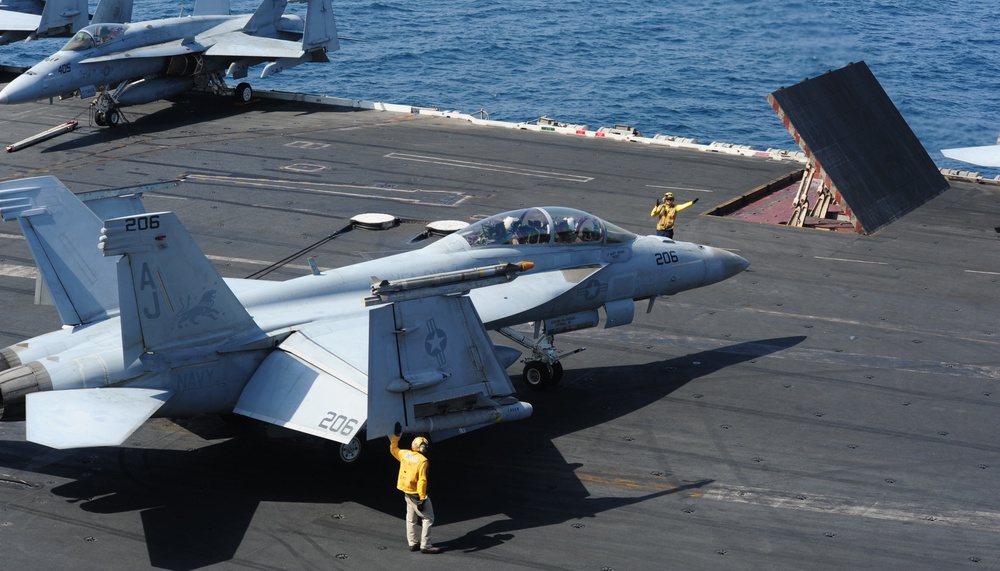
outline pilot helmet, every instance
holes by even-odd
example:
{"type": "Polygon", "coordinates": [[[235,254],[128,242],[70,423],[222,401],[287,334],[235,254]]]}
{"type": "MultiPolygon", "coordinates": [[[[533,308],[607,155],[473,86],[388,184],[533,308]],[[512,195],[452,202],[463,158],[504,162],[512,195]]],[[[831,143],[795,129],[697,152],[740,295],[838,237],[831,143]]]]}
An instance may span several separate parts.
{"type": "Polygon", "coordinates": [[[664,201],[669,200],[674,200],[674,196],[672,192],[666,192],[663,196],[664,201]]]}
{"type": "Polygon", "coordinates": [[[411,449],[416,452],[422,453],[426,453],[428,446],[428,441],[426,437],[419,436],[414,438],[411,444],[411,449]]]}
{"type": "Polygon", "coordinates": [[[519,219],[513,216],[508,216],[503,219],[503,224],[505,229],[509,231],[514,229],[514,227],[519,221],[519,219]]]}

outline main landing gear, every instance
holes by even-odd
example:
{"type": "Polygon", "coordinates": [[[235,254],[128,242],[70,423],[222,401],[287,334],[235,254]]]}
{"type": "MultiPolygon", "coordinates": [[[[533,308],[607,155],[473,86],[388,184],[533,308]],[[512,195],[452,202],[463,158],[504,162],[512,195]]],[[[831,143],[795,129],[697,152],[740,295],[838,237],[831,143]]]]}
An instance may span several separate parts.
{"type": "Polygon", "coordinates": [[[561,359],[587,349],[582,347],[566,353],[558,353],[553,344],[554,334],[537,335],[533,338],[508,327],[499,329],[499,333],[528,349],[532,352],[531,356],[522,360],[524,364],[523,377],[529,388],[539,390],[554,386],[562,380],[564,371],[561,359]]]}

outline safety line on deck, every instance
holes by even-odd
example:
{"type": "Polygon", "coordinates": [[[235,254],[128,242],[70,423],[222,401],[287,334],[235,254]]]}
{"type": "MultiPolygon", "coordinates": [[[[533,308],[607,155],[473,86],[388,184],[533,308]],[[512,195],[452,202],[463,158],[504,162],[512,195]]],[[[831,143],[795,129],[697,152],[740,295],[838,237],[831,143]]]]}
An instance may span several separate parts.
{"type": "Polygon", "coordinates": [[[519,175],[558,179],[574,182],[591,182],[594,178],[562,173],[519,168],[511,166],[467,161],[437,157],[425,156],[394,152],[384,156],[388,158],[421,162],[464,168],[493,171],[519,175]]]}
{"type": "Polygon", "coordinates": [[[840,258],[819,256],[816,256],[813,258],[818,259],[858,263],[880,265],[888,265],[888,262],[872,261],[840,258]]]}

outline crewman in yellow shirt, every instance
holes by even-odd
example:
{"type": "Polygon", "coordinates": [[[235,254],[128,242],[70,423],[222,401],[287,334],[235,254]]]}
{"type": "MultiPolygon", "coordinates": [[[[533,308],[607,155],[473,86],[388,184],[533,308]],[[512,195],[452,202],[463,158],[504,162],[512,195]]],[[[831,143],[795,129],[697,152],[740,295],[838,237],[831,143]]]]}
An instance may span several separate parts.
{"type": "Polygon", "coordinates": [[[673,193],[668,192],[663,195],[662,199],[658,200],[652,211],[650,216],[658,216],[657,229],[656,235],[673,239],[676,213],[689,207],[697,202],[698,198],[680,205],[675,206],[673,193]]]}
{"type": "Polygon", "coordinates": [[[398,445],[402,426],[396,422],[394,433],[390,443],[390,452],[400,462],[400,466],[397,483],[397,488],[404,493],[407,508],[406,519],[408,545],[410,550],[414,552],[419,551],[426,554],[437,554],[443,550],[439,547],[433,546],[430,540],[430,534],[434,519],[434,514],[431,501],[427,494],[428,484],[427,477],[428,461],[425,455],[428,448],[428,440],[421,436],[415,437],[411,444],[411,450],[401,450],[398,445]]]}

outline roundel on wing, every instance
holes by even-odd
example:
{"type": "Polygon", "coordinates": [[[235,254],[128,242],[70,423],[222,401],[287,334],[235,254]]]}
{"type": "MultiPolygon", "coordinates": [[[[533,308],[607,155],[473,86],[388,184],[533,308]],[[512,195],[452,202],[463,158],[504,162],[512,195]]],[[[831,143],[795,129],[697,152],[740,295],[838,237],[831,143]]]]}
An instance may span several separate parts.
{"type": "Polygon", "coordinates": [[[443,330],[439,328],[434,328],[425,338],[425,349],[428,354],[436,358],[440,358],[444,351],[447,345],[447,336],[443,330]]]}

